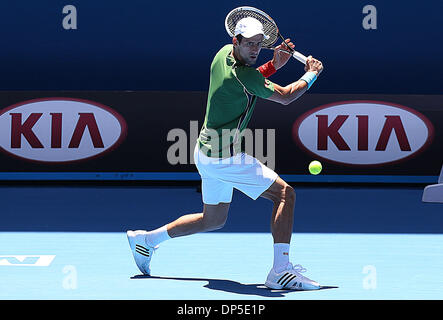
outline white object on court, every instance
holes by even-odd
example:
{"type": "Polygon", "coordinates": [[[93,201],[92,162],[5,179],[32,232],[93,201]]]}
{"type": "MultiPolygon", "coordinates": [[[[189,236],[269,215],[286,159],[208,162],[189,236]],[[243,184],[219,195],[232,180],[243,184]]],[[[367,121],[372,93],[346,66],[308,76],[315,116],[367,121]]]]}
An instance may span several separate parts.
{"type": "Polygon", "coordinates": [[[442,203],[443,203],[443,165],[442,167],[438,181],[438,184],[429,185],[425,187],[423,194],[422,199],[423,202],[442,203]]]}

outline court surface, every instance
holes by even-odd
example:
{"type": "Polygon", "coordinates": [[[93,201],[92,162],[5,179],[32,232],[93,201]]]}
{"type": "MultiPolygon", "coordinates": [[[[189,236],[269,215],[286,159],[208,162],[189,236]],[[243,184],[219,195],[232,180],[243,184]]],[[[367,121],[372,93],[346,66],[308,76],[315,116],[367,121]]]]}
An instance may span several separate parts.
{"type": "Polygon", "coordinates": [[[443,206],[421,203],[422,188],[314,187],[296,187],[297,197],[294,231],[290,255],[294,264],[301,264],[308,269],[306,275],[324,286],[322,290],[301,292],[265,289],[263,283],[272,264],[272,237],[268,231],[271,203],[263,199],[253,201],[239,193],[235,193],[228,220],[223,232],[203,233],[164,242],[156,252],[151,265],[152,277],[142,276],[135,264],[127,242],[125,230],[157,227],[185,213],[196,212],[201,208],[200,195],[194,188],[94,187],[32,187],[4,186],[0,188],[3,202],[0,232],[0,299],[112,299],[189,300],[284,299],[288,300],[361,299],[443,299],[443,252],[443,206]]]}

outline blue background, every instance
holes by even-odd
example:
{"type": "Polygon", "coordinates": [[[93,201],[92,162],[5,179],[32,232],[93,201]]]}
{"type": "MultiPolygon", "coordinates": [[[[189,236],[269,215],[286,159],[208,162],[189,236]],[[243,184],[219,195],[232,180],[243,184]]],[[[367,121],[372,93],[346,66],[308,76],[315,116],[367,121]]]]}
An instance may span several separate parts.
{"type": "MultiPolygon", "coordinates": [[[[144,0],[118,1],[85,0],[19,1],[8,0],[0,2],[0,37],[1,41],[0,60],[0,89],[5,90],[182,90],[207,91],[210,63],[218,49],[231,41],[224,29],[224,18],[232,8],[243,5],[255,6],[270,14],[276,21],[283,35],[294,40],[299,51],[307,55],[311,54],[324,62],[325,68],[322,81],[312,88],[312,93],[379,93],[402,94],[442,94],[440,79],[443,69],[442,15],[443,5],[441,1],[303,1],[148,1],[144,0]],[[65,5],[74,5],[77,9],[78,30],[63,30],[62,23],[64,16],[62,10],[65,5]],[[369,4],[377,7],[377,30],[366,30],[362,27],[363,7],[369,4]]],[[[298,79],[303,74],[303,65],[294,61],[274,76],[272,80],[283,85],[298,79]]],[[[271,56],[271,51],[263,50],[259,63],[267,61],[271,56]]]]}

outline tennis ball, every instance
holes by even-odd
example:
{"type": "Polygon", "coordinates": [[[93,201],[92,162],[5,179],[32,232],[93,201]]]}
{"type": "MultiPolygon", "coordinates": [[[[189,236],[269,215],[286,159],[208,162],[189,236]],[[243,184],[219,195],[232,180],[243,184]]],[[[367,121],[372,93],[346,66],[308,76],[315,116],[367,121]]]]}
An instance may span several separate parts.
{"type": "Polygon", "coordinates": [[[314,175],[316,175],[320,173],[322,169],[322,164],[318,161],[312,161],[309,165],[309,172],[314,175]]]}

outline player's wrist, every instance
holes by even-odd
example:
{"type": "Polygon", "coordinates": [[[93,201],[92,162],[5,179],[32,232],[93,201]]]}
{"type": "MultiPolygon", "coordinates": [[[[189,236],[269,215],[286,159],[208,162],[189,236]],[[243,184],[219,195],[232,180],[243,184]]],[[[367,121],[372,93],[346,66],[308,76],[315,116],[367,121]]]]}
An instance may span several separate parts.
{"type": "Polygon", "coordinates": [[[277,70],[278,70],[282,67],[281,63],[278,62],[278,60],[275,60],[274,58],[271,60],[270,61],[275,68],[277,70]]]}
{"type": "Polygon", "coordinates": [[[262,75],[266,78],[270,77],[272,75],[277,71],[272,61],[272,60],[266,63],[258,68],[258,69],[262,75]]]}
{"type": "Polygon", "coordinates": [[[317,78],[317,72],[315,71],[308,71],[299,79],[306,82],[308,86],[308,90],[316,80],[317,78]]]}
{"type": "Polygon", "coordinates": [[[318,78],[319,72],[317,70],[309,70],[306,72],[311,72],[314,73],[318,78]]]}

